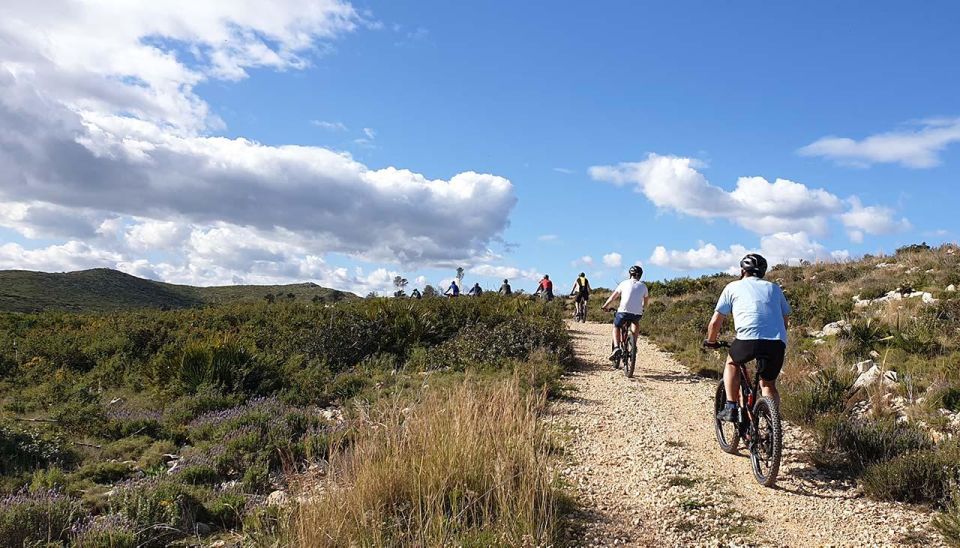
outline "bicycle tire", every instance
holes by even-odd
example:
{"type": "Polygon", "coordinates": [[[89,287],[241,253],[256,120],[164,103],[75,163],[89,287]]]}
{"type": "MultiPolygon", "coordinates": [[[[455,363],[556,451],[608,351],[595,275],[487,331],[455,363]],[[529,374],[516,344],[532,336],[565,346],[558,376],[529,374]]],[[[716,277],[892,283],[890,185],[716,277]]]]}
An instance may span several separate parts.
{"type": "Polygon", "coordinates": [[[632,378],[635,370],[637,350],[636,335],[630,334],[627,338],[627,343],[623,358],[623,369],[624,375],[628,378],[632,378]]]}
{"type": "Polygon", "coordinates": [[[740,432],[738,424],[726,421],[722,421],[717,418],[717,414],[723,409],[726,403],[726,391],[723,381],[720,381],[717,387],[713,412],[713,418],[715,422],[715,432],[717,441],[720,447],[724,452],[736,455],[740,438],[740,432]]]}
{"type": "Polygon", "coordinates": [[[756,439],[750,444],[751,462],[755,477],[760,484],[766,487],[772,487],[776,483],[782,456],[782,423],[779,409],[776,403],[770,397],[760,397],[754,406],[754,413],[757,423],[756,439]]]}

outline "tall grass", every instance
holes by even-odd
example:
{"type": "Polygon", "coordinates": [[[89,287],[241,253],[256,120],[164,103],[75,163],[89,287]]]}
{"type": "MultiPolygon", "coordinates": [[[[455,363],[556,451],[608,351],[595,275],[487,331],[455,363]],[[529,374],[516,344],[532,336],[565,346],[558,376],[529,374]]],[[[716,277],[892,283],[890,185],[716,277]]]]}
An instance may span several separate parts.
{"type": "Polygon", "coordinates": [[[367,412],[350,446],[334,453],[322,494],[309,497],[296,510],[291,521],[292,535],[301,546],[334,546],[545,545],[557,541],[561,496],[551,469],[548,434],[538,416],[545,400],[542,395],[524,390],[518,378],[480,384],[467,380],[451,388],[427,390],[418,403],[406,408],[401,401],[381,405],[367,412]]]}

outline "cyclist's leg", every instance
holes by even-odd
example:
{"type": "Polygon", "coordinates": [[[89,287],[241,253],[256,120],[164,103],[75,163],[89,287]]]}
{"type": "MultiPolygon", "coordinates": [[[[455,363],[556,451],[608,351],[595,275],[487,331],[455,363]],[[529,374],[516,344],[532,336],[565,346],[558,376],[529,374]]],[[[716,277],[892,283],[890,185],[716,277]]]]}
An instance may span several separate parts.
{"type": "Polygon", "coordinates": [[[728,355],[723,377],[727,401],[739,403],[740,397],[740,377],[738,368],[732,357],[728,355]]]}
{"type": "Polygon", "coordinates": [[[785,345],[779,341],[762,341],[759,346],[761,347],[757,359],[761,390],[763,396],[772,398],[779,407],[780,401],[780,396],[776,384],[776,380],[783,366],[785,351],[785,345]]]}

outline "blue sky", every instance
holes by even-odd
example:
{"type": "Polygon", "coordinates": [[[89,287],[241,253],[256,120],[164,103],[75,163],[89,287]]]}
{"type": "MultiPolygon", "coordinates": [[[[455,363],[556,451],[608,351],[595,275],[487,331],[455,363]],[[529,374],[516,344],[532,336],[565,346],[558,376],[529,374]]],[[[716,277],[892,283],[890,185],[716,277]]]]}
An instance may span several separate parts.
{"type": "Polygon", "coordinates": [[[457,263],[468,268],[467,281],[492,286],[506,274],[528,290],[542,272],[564,284],[585,269],[597,285],[611,285],[637,260],[653,279],[728,270],[745,250],[760,250],[776,260],[833,260],[894,249],[903,243],[957,240],[955,188],[960,170],[960,75],[956,67],[958,6],[953,2],[795,3],[575,3],[317,2],[310,10],[282,1],[265,8],[252,1],[222,13],[190,14],[190,3],[147,17],[135,7],[102,11],[63,2],[84,16],[68,18],[26,7],[0,30],[14,62],[0,63],[0,87],[7,88],[6,121],[25,111],[40,117],[15,136],[31,144],[50,134],[81,145],[88,158],[57,170],[24,161],[8,140],[0,149],[12,165],[0,174],[0,267],[51,270],[107,265],[158,279],[204,285],[312,280],[361,292],[384,289],[394,273],[437,285],[448,279],[457,263]],[[98,32],[119,34],[107,47],[83,38],[98,32]],[[276,12],[268,23],[256,17],[258,7],[276,12]],[[49,116],[49,104],[63,106],[63,116],[49,116]],[[390,168],[424,175],[412,179],[390,168]]]}

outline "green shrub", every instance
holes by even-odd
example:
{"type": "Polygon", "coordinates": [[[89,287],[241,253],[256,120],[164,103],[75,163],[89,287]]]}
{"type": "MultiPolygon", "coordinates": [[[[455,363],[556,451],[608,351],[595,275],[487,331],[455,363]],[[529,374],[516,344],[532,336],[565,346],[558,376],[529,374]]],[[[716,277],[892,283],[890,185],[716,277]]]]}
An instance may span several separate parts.
{"type": "Polygon", "coordinates": [[[859,421],[853,418],[830,415],[815,422],[815,430],[818,440],[819,449],[817,458],[824,463],[837,465],[858,472],[873,464],[882,463],[902,455],[930,448],[932,444],[927,435],[922,429],[910,423],[899,423],[890,419],[874,421],[859,421]]]}
{"type": "Polygon", "coordinates": [[[130,521],[137,532],[137,543],[146,546],[162,546],[187,534],[194,529],[197,521],[207,516],[198,494],[193,488],[171,480],[158,478],[130,482],[119,486],[110,501],[110,508],[113,513],[123,515],[130,521]]]}
{"type": "Polygon", "coordinates": [[[934,518],[933,522],[935,526],[940,532],[948,543],[952,545],[960,546],[960,487],[953,489],[950,503],[946,507],[942,513],[934,518]]]}
{"type": "Polygon", "coordinates": [[[116,462],[93,462],[86,465],[77,470],[72,476],[78,479],[85,480],[89,480],[101,484],[113,483],[128,478],[133,474],[133,470],[129,464],[116,462]]]}
{"type": "Polygon", "coordinates": [[[91,518],[77,527],[71,535],[72,545],[81,548],[134,548],[138,546],[136,530],[130,520],[121,514],[109,514],[91,518]]]}
{"type": "Polygon", "coordinates": [[[176,454],[177,450],[177,446],[172,442],[167,440],[161,440],[155,442],[143,452],[138,461],[138,467],[144,470],[154,469],[165,466],[166,458],[164,455],[171,454],[176,454]]]}
{"type": "Polygon", "coordinates": [[[810,426],[819,418],[827,414],[841,412],[846,394],[852,382],[833,368],[819,371],[813,377],[798,384],[793,385],[782,393],[783,411],[786,419],[810,426]]]}
{"type": "Polygon", "coordinates": [[[54,464],[63,466],[68,465],[76,460],[76,455],[64,446],[63,440],[59,437],[46,434],[31,430],[17,430],[11,427],[0,425],[0,474],[4,475],[47,466],[54,464]]]}
{"type": "Polygon", "coordinates": [[[945,447],[904,454],[885,462],[880,462],[866,468],[862,477],[862,483],[865,494],[876,499],[906,502],[923,502],[942,503],[946,501],[950,490],[960,479],[960,451],[955,447],[945,447]]]}
{"type": "Polygon", "coordinates": [[[248,506],[248,498],[242,494],[227,492],[221,494],[216,497],[206,505],[213,523],[225,529],[234,529],[241,525],[248,506]]]}
{"type": "Polygon", "coordinates": [[[31,493],[38,493],[48,491],[58,490],[62,491],[67,484],[68,480],[66,473],[58,467],[52,467],[51,468],[36,470],[33,474],[29,489],[31,493]]]}
{"type": "Polygon", "coordinates": [[[83,511],[79,501],[71,498],[56,490],[38,490],[31,493],[24,492],[0,498],[0,537],[5,546],[23,546],[66,541],[72,525],[82,516],[83,511]]]}

